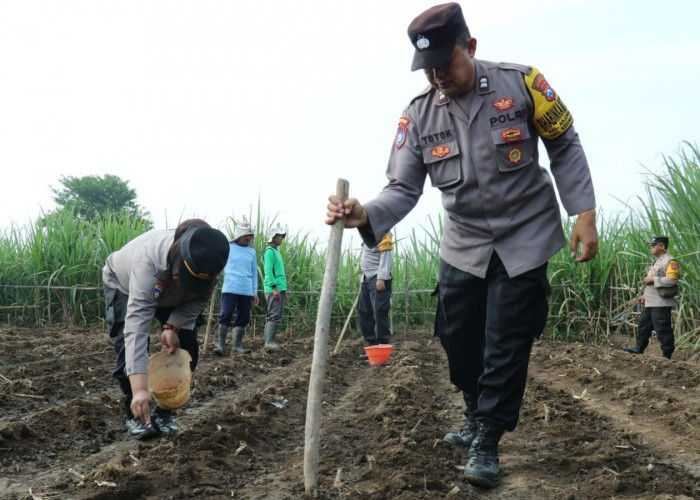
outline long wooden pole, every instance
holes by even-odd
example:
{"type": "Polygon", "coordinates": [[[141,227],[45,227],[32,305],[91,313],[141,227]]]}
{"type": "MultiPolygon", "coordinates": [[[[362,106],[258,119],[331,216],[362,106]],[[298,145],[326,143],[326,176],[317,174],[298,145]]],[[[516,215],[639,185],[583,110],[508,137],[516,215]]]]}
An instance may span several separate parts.
{"type": "MultiPolygon", "coordinates": [[[[341,250],[342,236],[345,224],[343,218],[332,224],[326,258],[326,265],[317,316],[313,356],[307,402],[305,437],[304,464],[304,474],[305,492],[307,498],[316,498],[318,494],[318,475],[320,423],[323,387],[332,303],[335,295],[341,250]]],[[[349,184],[347,180],[338,179],[336,193],[340,201],[344,202],[348,198],[349,184]]]]}

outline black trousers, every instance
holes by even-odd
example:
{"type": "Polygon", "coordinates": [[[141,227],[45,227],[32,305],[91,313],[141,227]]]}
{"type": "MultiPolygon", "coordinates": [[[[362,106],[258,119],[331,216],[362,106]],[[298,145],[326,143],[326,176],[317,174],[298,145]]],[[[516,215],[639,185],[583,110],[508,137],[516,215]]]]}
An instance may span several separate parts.
{"type": "Polygon", "coordinates": [[[542,332],[546,324],[550,287],[546,276],[547,264],[512,278],[508,276],[499,256],[494,252],[484,279],[460,270],[441,260],[438,290],[438,303],[435,328],[447,355],[451,382],[461,389],[466,397],[477,397],[476,417],[508,431],[515,430],[524,393],[532,343],[542,332]]]}
{"type": "MultiPolygon", "coordinates": [[[[127,307],[128,295],[117,290],[104,286],[106,313],[106,320],[110,338],[114,339],[115,365],[112,375],[118,382],[123,394],[130,401],[133,394],[130,383],[125,371],[125,354],[124,325],[127,307]]],[[[203,318],[199,317],[193,330],[182,329],[180,333],[180,347],[188,352],[191,357],[190,367],[193,373],[198,361],[199,346],[197,340],[197,330],[199,325],[203,323],[203,318]]],[[[173,308],[156,308],[155,317],[159,322],[161,326],[166,323],[173,308]]]]}
{"type": "Polygon", "coordinates": [[[243,295],[231,293],[221,293],[221,310],[218,322],[221,325],[237,327],[241,326],[244,327],[248,325],[249,321],[253,298],[252,296],[243,295]],[[233,319],[235,312],[235,320],[233,319]]]}
{"type": "Polygon", "coordinates": [[[662,353],[664,357],[670,358],[675,350],[675,345],[671,319],[671,307],[645,307],[640,317],[638,324],[638,329],[636,335],[636,344],[641,353],[648,347],[652,330],[656,332],[662,353]]]}
{"type": "Polygon", "coordinates": [[[369,345],[386,344],[390,343],[391,333],[389,314],[391,307],[391,300],[392,280],[385,280],[386,289],[380,292],[376,288],[377,277],[362,280],[358,310],[360,325],[363,337],[369,345]]]}

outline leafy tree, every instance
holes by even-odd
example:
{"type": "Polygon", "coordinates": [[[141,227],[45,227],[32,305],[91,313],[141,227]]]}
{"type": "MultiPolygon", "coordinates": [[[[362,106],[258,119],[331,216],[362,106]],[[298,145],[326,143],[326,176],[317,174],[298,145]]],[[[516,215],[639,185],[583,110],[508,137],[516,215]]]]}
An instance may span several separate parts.
{"type": "Polygon", "coordinates": [[[139,217],[146,221],[148,226],[152,226],[150,214],[139,206],[136,202],[136,191],[128,186],[128,182],[114,175],[107,174],[102,177],[95,175],[81,177],[65,176],[60,177],[61,189],[51,188],[54,195],[54,200],[60,208],[56,212],[71,210],[78,217],[93,221],[108,214],[118,214],[123,213],[130,217],[139,217]]]}

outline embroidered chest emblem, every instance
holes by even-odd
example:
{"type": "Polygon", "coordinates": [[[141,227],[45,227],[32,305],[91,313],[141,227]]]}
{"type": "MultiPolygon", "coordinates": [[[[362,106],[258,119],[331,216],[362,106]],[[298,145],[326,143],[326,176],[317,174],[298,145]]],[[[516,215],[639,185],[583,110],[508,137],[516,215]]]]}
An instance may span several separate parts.
{"type": "Polygon", "coordinates": [[[442,158],[448,154],[449,154],[451,150],[448,146],[444,145],[439,145],[435,147],[430,152],[431,156],[438,158],[442,158]]]}
{"type": "Polygon", "coordinates": [[[515,164],[519,163],[520,162],[522,158],[522,154],[520,149],[518,148],[512,148],[508,153],[508,159],[510,163],[515,164]]]}
{"type": "Polygon", "coordinates": [[[514,104],[514,99],[512,98],[502,98],[497,101],[493,103],[494,108],[500,111],[508,110],[509,109],[513,108],[514,104]]]}
{"type": "Polygon", "coordinates": [[[502,138],[506,143],[513,142],[517,141],[522,139],[523,135],[521,129],[517,127],[512,126],[505,129],[501,134],[502,138]]]}

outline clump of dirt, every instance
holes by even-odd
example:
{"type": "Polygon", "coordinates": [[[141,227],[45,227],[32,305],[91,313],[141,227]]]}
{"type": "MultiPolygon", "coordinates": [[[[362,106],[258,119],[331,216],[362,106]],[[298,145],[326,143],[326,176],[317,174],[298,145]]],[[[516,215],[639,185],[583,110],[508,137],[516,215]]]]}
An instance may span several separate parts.
{"type": "MultiPolygon", "coordinates": [[[[700,373],[697,354],[678,352],[671,361],[663,359],[655,343],[642,357],[623,353],[618,341],[603,346],[540,341],[534,348],[519,428],[503,437],[500,447],[502,484],[493,490],[474,489],[462,476],[467,453],[441,440],[447,430],[456,430],[462,424],[462,396],[449,384],[445,356],[438,342],[426,334],[395,334],[393,352],[387,366],[370,366],[359,357],[363,344],[357,336],[342,343],[339,355],[328,355],[323,397],[319,465],[319,498],[414,499],[646,499],[663,500],[700,498],[700,373]]],[[[203,346],[189,404],[175,415],[183,430],[175,436],[142,442],[130,440],[125,433],[119,389],[111,376],[113,350],[105,333],[99,328],[73,327],[0,327],[0,498],[12,500],[27,499],[287,499],[304,497],[304,445],[306,404],[314,336],[281,338],[279,350],[263,351],[260,335],[245,338],[250,354],[216,357],[211,352],[213,346],[203,346]]]]}

